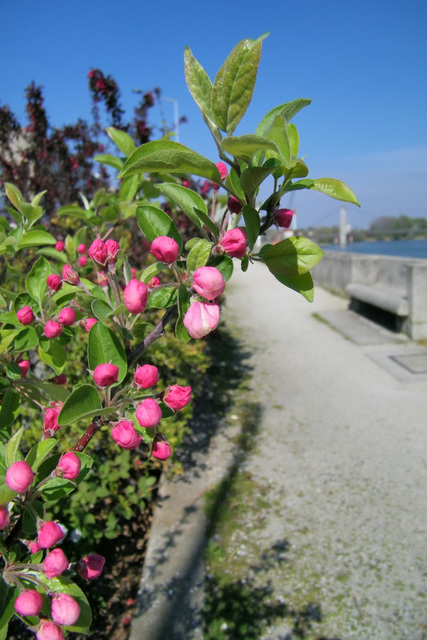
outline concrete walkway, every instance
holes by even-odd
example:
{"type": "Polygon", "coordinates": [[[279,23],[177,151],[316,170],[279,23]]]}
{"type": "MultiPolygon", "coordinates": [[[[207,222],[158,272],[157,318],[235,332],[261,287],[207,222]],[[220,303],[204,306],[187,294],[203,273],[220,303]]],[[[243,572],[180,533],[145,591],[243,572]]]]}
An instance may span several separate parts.
{"type": "MultiPolygon", "coordinates": [[[[237,270],[227,291],[227,305],[223,315],[235,326],[245,344],[252,347],[253,399],[261,404],[262,413],[257,446],[244,465],[267,494],[271,508],[265,511],[263,531],[247,529],[236,542],[243,554],[248,552],[248,570],[272,548],[286,549],[285,558],[257,572],[256,581],[268,582],[274,596],[282,600],[289,611],[315,606],[310,632],[298,637],[288,616],[267,626],[259,638],[274,640],[293,640],[299,637],[328,640],[425,640],[427,636],[427,507],[427,349],[348,313],[346,301],[318,288],[313,305],[277,282],[262,265],[251,265],[247,274],[243,274],[237,270]],[[255,536],[260,558],[251,557],[250,537],[255,536]]],[[[204,491],[219,480],[231,458],[228,424],[207,450],[203,446],[184,476],[164,484],[155,517],[131,640],[190,640],[203,638],[200,614],[203,599],[204,491]]]]}

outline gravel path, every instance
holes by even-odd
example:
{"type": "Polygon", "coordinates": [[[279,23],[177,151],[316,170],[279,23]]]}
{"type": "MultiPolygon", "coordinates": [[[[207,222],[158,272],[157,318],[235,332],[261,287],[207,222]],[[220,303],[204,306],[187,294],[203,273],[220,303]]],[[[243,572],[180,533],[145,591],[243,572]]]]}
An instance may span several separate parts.
{"type": "Polygon", "coordinates": [[[253,577],[257,584],[268,584],[289,609],[311,617],[312,628],[299,637],[287,618],[265,630],[263,638],[273,640],[297,638],[356,640],[425,640],[427,636],[427,519],[426,498],[427,476],[427,380],[423,377],[404,384],[370,358],[413,349],[414,343],[395,345],[379,340],[377,345],[358,346],[312,315],[347,309],[347,302],[318,288],[312,305],[276,281],[262,265],[251,265],[249,275],[236,272],[227,292],[225,316],[247,345],[255,345],[250,363],[253,367],[252,400],[260,402],[262,413],[257,449],[243,465],[268,490],[267,499],[271,507],[265,512],[262,530],[250,526],[235,539],[240,554],[248,555],[248,566],[257,566],[253,577]]]}

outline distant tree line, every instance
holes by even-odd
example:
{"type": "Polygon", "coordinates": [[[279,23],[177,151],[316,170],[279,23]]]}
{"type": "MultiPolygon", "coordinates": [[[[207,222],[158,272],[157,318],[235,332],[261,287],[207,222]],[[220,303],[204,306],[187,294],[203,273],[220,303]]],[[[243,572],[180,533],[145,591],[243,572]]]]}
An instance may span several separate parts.
{"type": "MultiPolygon", "coordinates": [[[[416,218],[405,215],[401,215],[397,217],[389,216],[382,216],[375,219],[370,225],[368,229],[353,228],[349,234],[354,242],[377,240],[407,239],[414,238],[427,238],[427,218],[418,217],[416,218]]],[[[330,227],[317,227],[309,229],[302,229],[299,232],[310,237],[313,237],[325,244],[332,244],[338,241],[339,233],[339,226],[335,225],[330,227]]]]}

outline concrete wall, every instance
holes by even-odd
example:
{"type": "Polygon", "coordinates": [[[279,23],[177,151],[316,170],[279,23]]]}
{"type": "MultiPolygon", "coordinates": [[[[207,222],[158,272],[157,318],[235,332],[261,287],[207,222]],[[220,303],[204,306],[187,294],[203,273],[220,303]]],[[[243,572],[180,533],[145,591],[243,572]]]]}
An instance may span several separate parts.
{"type": "MultiPolygon", "coordinates": [[[[346,296],[346,287],[350,284],[359,284],[371,287],[383,295],[389,291],[391,295],[399,295],[409,303],[409,314],[403,323],[403,330],[413,339],[427,339],[427,260],[332,251],[326,251],[324,257],[312,271],[314,281],[327,289],[346,296]]],[[[381,307],[380,296],[378,296],[378,306],[381,307]]]]}

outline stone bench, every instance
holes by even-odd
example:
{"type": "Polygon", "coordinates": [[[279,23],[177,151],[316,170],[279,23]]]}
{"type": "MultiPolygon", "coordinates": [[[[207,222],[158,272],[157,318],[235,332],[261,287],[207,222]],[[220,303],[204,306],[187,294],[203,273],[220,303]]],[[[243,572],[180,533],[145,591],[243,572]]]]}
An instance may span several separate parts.
{"type": "Polygon", "coordinates": [[[405,258],[335,251],[326,251],[324,257],[313,270],[314,281],[322,286],[350,298],[352,310],[360,311],[363,305],[369,305],[393,315],[396,320],[396,328],[405,332],[410,338],[418,340],[427,338],[427,260],[405,258]]]}

